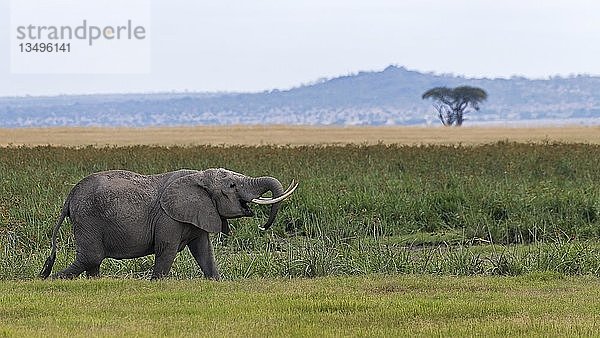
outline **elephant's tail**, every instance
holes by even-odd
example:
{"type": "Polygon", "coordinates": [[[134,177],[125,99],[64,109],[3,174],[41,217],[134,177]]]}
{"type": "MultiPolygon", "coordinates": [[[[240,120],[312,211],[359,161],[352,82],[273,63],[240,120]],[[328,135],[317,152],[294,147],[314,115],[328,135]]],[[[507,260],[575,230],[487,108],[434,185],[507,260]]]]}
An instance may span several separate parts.
{"type": "Polygon", "coordinates": [[[69,214],[69,208],[70,194],[64,205],[59,218],[53,229],[52,240],[51,254],[46,260],[41,272],[40,271],[39,278],[46,279],[50,274],[56,258],[57,245],[56,241],[57,239],[58,231],[64,220],[69,214]]]}

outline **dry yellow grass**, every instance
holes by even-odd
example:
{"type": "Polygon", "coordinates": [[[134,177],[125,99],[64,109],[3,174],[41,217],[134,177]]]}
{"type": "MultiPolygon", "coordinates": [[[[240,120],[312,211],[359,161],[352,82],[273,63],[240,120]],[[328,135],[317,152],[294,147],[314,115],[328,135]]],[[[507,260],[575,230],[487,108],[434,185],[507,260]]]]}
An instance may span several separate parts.
{"type": "Polygon", "coordinates": [[[600,127],[584,127],[580,126],[525,128],[491,127],[465,127],[459,128],[425,127],[330,127],[278,126],[208,126],[186,127],[136,128],[36,128],[0,129],[0,146],[15,145],[54,145],[73,146],[94,145],[98,146],[115,145],[133,145],[137,144],[154,145],[264,145],[349,144],[377,144],[375,143],[412,145],[419,144],[464,144],[469,145],[491,143],[499,141],[532,142],[556,142],[600,144],[600,127]]]}

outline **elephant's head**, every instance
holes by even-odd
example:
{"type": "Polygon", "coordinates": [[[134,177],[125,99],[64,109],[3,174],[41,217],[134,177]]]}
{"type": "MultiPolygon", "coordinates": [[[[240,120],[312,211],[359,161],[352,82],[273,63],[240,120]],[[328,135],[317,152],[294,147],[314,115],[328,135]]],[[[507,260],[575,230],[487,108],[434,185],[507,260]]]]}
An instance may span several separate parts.
{"type": "Polygon", "coordinates": [[[219,232],[227,228],[227,219],[249,216],[253,216],[253,212],[249,207],[248,203],[253,202],[259,204],[271,204],[270,217],[261,229],[267,229],[273,224],[282,200],[288,197],[298,186],[293,184],[285,191],[277,179],[270,177],[260,177],[256,178],[250,177],[224,169],[208,169],[181,177],[168,184],[161,196],[160,204],[162,208],[171,218],[183,222],[190,223],[209,232],[219,232]],[[260,197],[265,193],[271,191],[272,198],[260,197]]]}

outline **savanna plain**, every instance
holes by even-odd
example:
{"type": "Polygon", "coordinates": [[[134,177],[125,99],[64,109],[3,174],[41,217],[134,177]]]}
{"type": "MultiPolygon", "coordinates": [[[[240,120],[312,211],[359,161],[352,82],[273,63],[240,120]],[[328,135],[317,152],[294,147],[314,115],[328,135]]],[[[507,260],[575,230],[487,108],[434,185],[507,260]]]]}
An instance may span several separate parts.
{"type": "MultiPolygon", "coordinates": [[[[153,335],[269,336],[530,335],[600,335],[600,240],[600,129],[576,127],[570,139],[560,127],[518,134],[514,129],[476,127],[450,130],[437,128],[422,135],[406,127],[410,142],[389,142],[376,136],[344,136],[349,140],[329,142],[306,136],[302,142],[235,143],[185,142],[157,142],[156,135],[173,131],[142,130],[145,141],[114,141],[133,137],[123,130],[115,130],[112,141],[53,142],[0,142],[7,145],[0,148],[0,335],[14,336],[153,335]],[[66,281],[40,281],[35,278],[49,252],[51,229],[72,185],[91,173],[110,169],[126,169],[148,174],[184,168],[224,167],[253,176],[272,175],[285,184],[296,178],[301,184],[291,199],[285,202],[271,231],[257,229],[269,211],[255,206],[256,217],[231,221],[232,234],[212,236],[223,282],[204,281],[189,252],[181,251],[167,280],[148,282],[154,258],[104,261],[99,279],[66,281]]],[[[60,231],[56,270],[65,267],[74,257],[73,235],[68,221],[60,231]]],[[[245,139],[237,130],[228,136],[235,140],[245,139]]],[[[308,135],[320,135],[323,130],[306,128],[308,135]]],[[[255,127],[266,135],[276,135],[276,131],[255,127]]],[[[72,135],[76,130],[61,130],[72,135]]]]}

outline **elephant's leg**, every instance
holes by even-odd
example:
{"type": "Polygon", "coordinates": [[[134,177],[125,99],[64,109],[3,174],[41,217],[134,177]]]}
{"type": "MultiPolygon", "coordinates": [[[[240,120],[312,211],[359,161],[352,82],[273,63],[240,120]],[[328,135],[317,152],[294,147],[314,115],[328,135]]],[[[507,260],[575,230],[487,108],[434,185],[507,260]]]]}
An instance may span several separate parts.
{"type": "Polygon", "coordinates": [[[199,237],[189,243],[188,247],[191,253],[200,267],[205,277],[209,279],[219,280],[220,276],[214,257],[213,249],[210,240],[208,232],[202,230],[199,237]]]}
{"type": "Polygon", "coordinates": [[[86,275],[89,277],[97,277],[99,273],[100,264],[103,258],[95,257],[91,257],[88,255],[77,253],[75,261],[72,263],[65,269],[53,275],[52,278],[70,279],[78,277],[82,272],[86,271],[86,275]]]}
{"type": "Polygon", "coordinates": [[[100,264],[97,264],[86,269],[86,274],[88,278],[95,278],[99,276],[100,270],[100,264]]]}
{"type": "Polygon", "coordinates": [[[99,268],[101,263],[104,258],[104,247],[103,249],[101,234],[96,230],[100,228],[89,223],[82,223],[74,222],[73,226],[75,230],[74,232],[76,244],[76,260],[64,270],[57,273],[52,277],[57,278],[64,278],[71,279],[77,277],[85,270],[88,277],[96,277],[99,273],[99,268]]]}
{"type": "Polygon", "coordinates": [[[173,264],[175,258],[178,251],[178,244],[170,243],[166,242],[162,242],[155,245],[155,260],[152,274],[151,279],[157,279],[166,276],[169,272],[173,264]]]}
{"type": "Polygon", "coordinates": [[[56,273],[51,276],[52,279],[72,279],[77,277],[86,269],[85,265],[82,260],[77,257],[75,261],[72,263],[65,269],[56,273]]]}

